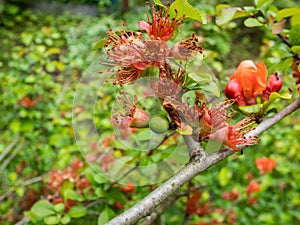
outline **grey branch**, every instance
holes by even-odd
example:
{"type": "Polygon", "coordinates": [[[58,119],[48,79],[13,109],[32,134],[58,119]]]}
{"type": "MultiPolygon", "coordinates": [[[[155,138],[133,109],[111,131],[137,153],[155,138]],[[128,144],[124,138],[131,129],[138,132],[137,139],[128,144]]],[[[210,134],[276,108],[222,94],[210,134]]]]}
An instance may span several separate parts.
{"type": "Polygon", "coordinates": [[[4,157],[11,151],[18,142],[20,139],[19,135],[17,138],[15,138],[13,142],[1,153],[0,158],[0,163],[4,157]]]}
{"type": "MultiPolygon", "coordinates": [[[[109,221],[106,225],[128,225],[136,223],[140,219],[145,217],[151,214],[155,208],[163,202],[170,196],[174,194],[176,190],[192,179],[194,177],[220,161],[233,154],[234,154],[234,151],[228,148],[224,148],[215,153],[210,155],[206,155],[198,161],[192,161],[189,163],[176,174],[151,193],[138,203],[129,209],[118,216],[109,221]]],[[[265,131],[285,117],[290,114],[296,110],[300,107],[300,97],[284,109],[273,116],[262,121],[253,131],[249,132],[247,136],[257,136],[265,131]]],[[[195,145],[196,140],[189,138],[189,142],[190,141],[194,142],[188,144],[188,147],[195,145]]],[[[240,146],[241,149],[245,146],[240,146]]]]}

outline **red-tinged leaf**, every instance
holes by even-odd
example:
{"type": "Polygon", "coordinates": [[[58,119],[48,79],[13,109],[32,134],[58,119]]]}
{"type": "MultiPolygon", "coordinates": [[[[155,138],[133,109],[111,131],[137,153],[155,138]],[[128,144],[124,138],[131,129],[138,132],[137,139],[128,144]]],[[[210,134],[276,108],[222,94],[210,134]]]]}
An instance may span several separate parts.
{"type": "Polygon", "coordinates": [[[279,22],[274,23],[271,25],[272,33],[275,34],[280,34],[282,31],[285,25],[286,20],[284,20],[286,19],[282,20],[279,22]]]}

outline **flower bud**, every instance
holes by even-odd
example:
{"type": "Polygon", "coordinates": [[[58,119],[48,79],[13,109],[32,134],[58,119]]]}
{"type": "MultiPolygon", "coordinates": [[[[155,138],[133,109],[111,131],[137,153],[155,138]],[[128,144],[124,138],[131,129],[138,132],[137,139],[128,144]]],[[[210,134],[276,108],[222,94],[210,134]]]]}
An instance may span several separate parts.
{"type": "Polygon", "coordinates": [[[139,128],[146,127],[148,125],[150,117],[148,113],[142,109],[136,108],[133,114],[132,118],[130,118],[130,121],[129,126],[132,127],[139,128]]]}
{"type": "Polygon", "coordinates": [[[274,92],[279,92],[282,86],[282,80],[280,76],[275,72],[276,73],[274,73],[269,77],[267,85],[267,91],[271,93],[274,92]]]}
{"type": "Polygon", "coordinates": [[[245,105],[244,97],[242,91],[242,89],[238,82],[236,78],[232,78],[228,83],[225,90],[225,94],[228,99],[236,99],[238,105],[241,106],[245,105]]]}

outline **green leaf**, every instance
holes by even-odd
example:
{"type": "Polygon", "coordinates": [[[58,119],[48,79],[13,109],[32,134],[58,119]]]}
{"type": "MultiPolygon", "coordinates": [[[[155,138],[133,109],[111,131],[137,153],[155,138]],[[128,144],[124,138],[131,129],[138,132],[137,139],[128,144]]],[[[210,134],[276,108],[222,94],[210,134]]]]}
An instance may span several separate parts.
{"type": "Polygon", "coordinates": [[[23,32],[21,33],[21,37],[20,37],[22,42],[27,46],[31,45],[30,44],[33,40],[33,34],[29,32],[23,32]]]}
{"type": "Polygon", "coordinates": [[[106,205],[104,209],[101,213],[98,218],[98,222],[97,223],[98,225],[102,225],[106,223],[115,216],[115,214],[113,210],[111,209],[106,205]]]}
{"type": "Polygon", "coordinates": [[[32,215],[36,218],[40,218],[41,219],[55,214],[54,206],[48,201],[44,200],[39,200],[41,201],[37,201],[32,207],[30,211],[32,215]]]}
{"type": "Polygon", "coordinates": [[[205,91],[217,97],[220,97],[220,93],[221,94],[219,86],[213,81],[210,82],[206,84],[202,85],[202,87],[201,87],[203,91],[205,91]]]}
{"type": "Polygon", "coordinates": [[[232,177],[232,173],[231,170],[226,167],[223,167],[220,171],[217,176],[218,181],[221,187],[225,187],[229,182],[232,177]]]}
{"type": "Polygon", "coordinates": [[[21,122],[19,120],[15,120],[11,122],[9,126],[11,130],[15,133],[19,133],[21,125],[21,122]]]}
{"type": "Polygon", "coordinates": [[[205,23],[206,19],[204,19],[204,17],[206,18],[204,11],[199,11],[189,4],[187,0],[177,0],[173,2],[170,7],[169,13],[171,17],[172,18],[176,16],[175,9],[177,10],[177,18],[181,17],[181,16],[185,15],[185,18],[188,18],[196,20],[202,23],[205,23]]]}
{"type": "Polygon", "coordinates": [[[73,190],[72,189],[68,189],[64,191],[63,196],[65,200],[69,199],[77,201],[82,201],[84,200],[83,197],[73,190]]]}
{"type": "Polygon", "coordinates": [[[104,46],[106,42],[106,38],[104,38],[100,40],[93,46],[92,50],[97,50],[104,47],[104,46]]]}
{"type": "Polygon", "coordinates": [[[285,18],[296,15],[296,14],[300,14],[300,8],[286,8],[284,9],[283,9],[279,11],[278,12],[275,18],[275,20],[280,21],[284,18],[285,18]]]}
{"type": "Polygon", "coordinates": [[[271,5],[272,4],[274,0],[258,0],[257,5],[256,5],[258,9],[259,9],[265,12],[271,5]]]}
{"type": "Polygon", "coordinates": [[[300,24],[296,24],[298,25],[293,26],[291,30],[290,29],[289,37],[290,43],[292,46],[296,45],[300,45],[300,24]]]}
{"type": "Polygon", "coordinates": [[[300,45],[296,45],[291,48],[291,49],[294,53],[299,54],[300,54],[300,45]]]}
{"type": "Polygon", "coordinates": [[[155,4],[166,9],[168,8],[159,0],[153,0],[154,4],[155,4]]]}
{"type": "Polygon", "coordinates": [[[47,216],[44,220],[45,224],[49,225],[53,225],[61,223],[60,222],[60,218],[56,216],[49,216],[48,218],[47,216]]]}
{"type": "Polygon", "coordinates": [[[68,180],[64,180],[61,186],[61,194],[65,199],[65,194],[67,191],[68,190],[73,190],[74,184],[74,183],[68,180]]]}
{"type": "Polygon", "coordinates": [[[262,104],[253,104],[255,105],[243,106],[239,106],[239,108],[243,113],[250,114],[255,114],[260,112],[263,106],[262,104]]]}
{"type": "Polygon", "coordinates": [[[54,210],[58,213],[62,213],[64,211],[65,207],[66,206],[62,203],[59,203],[54,205],[54,210]]]}
{"type": "Polygon", "coordinates": [[[56,70],[55,66],[52,62],[48,62],[45,67],[47,72],[51,73],[55,71],[56,70]]]}
{"type": "Polygon", "coordinates": [[[229,22],[233,19],[237,10],[238,9],[229,6],[227,7],[221,8],[218,12],[216,18],[216,24],[220,26],[221,26],[228,23],[229,22]]]}
{"type": "Polygon", "coordinates": [[[87,208],[81,205],[75,205],[77,206],[73,206],[69,211],[67,215],[71,217],[72,218],[79,218],[85,216],[87,212],[87,208]]]}
{"type": "Polygon", "coordinates": [[[298,14],[297,14],[291,17],[291,18],[290,22],[292,27],[298,24],[300,24],[300,13],[298,14]]]}
{"type": "Polygon", "coordinates": [[[68,224],[71,220],[71,218],[67,215],[66,215],[61,219],[61,223],[64,224],[68,224]]]}
{"type": "Polygon", "coordinates": [[[252,18],[248,18],[244,21],[244,25],[247,27],[255,27],[262,26],[264,25],[257,20],[258,19],[252,18]]]}
{"type": "Polygon", "coordinates": [[[95,171],[91,168],[90,167],[85,170],[86,176],[89,181],[94,184],[99,184],[108,183],[109,181],[105,176],[101,175],[95,171]]]}
{"type": "Polygon", "coordinates": [[[274,92],[269,96],[269,100],[265,101],[263,104],[264,111],[267,111],[269,107],[271,104],[272,103],[277,99],[282,99],[287,100],[291,99],[292,95],[288,92],[286,92],[279,94],[278,92],[274,92]]]}

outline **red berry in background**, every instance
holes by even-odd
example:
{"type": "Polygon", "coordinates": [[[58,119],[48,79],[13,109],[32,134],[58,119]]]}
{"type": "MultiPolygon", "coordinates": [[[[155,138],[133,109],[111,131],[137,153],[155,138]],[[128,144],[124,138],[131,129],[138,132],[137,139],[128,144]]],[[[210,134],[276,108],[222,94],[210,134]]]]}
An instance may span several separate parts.
{"type": "Polygon", "coordinates": [[[121,202],[117,201],[114,203],[114,207],[117,209],[121,210],[125,207],[124,206],[121,202]]]}
{"type": "Polygon", "coordinates": [[[243,93],[243,91],[236,78],[232,78],[228,83],[225,90],[225,94],[228,99],[236,99],[238,105],[240,106],[244,106],[245,104],[243,93]]]}
{"type": "Polygon", "coordinates": [[[232,201],[236,200],[239,196],[239,193],[237,189],[233,189],[233,190],[228,192],[224,192],[222,195],[222,198],[232,201]]]}
{"type": "Polygon", "coordinates": [[[133,184],[131,183],[130,183],[125,186],[120,186],[119,188],[122,192],[129,193],[133,192],[135,188],[133,184]]]}
{"type": "Polygon", "coordinates": [[[267,85],[267,91],[271,93],[274,92],[279,92],[281,90],[282,84],[282,79],[276,72],[274,73],[269,77],[267,85]]]}

